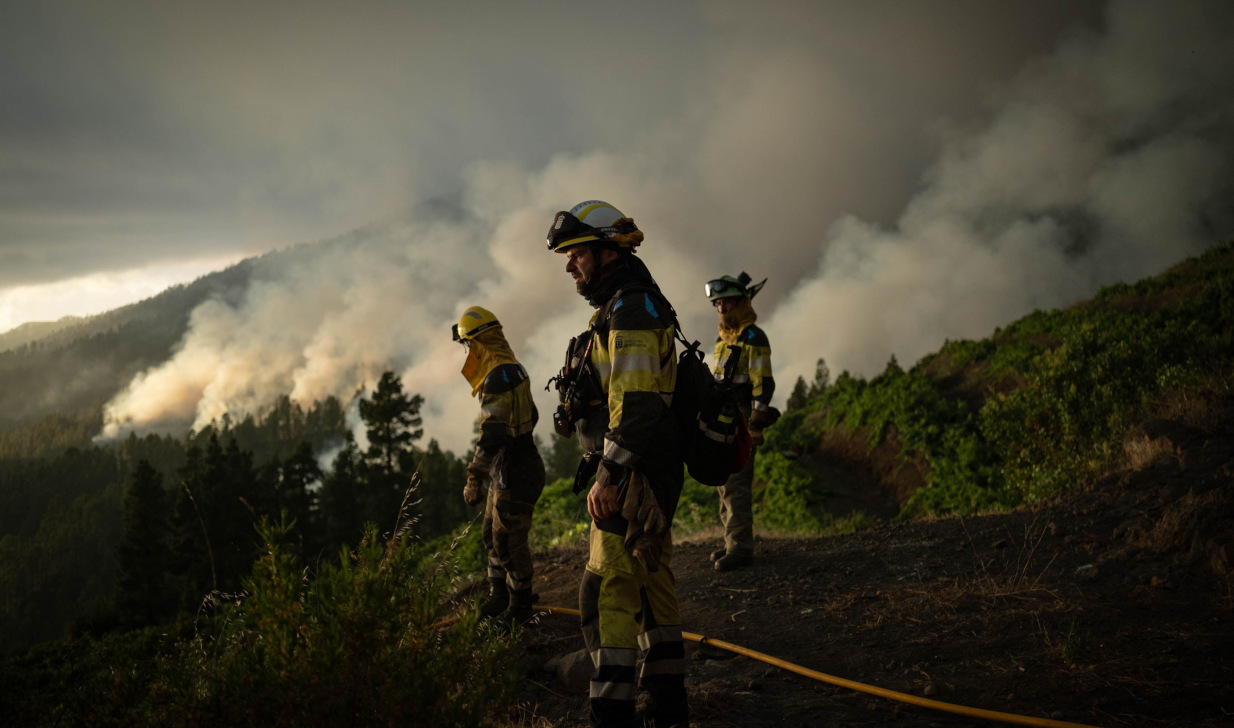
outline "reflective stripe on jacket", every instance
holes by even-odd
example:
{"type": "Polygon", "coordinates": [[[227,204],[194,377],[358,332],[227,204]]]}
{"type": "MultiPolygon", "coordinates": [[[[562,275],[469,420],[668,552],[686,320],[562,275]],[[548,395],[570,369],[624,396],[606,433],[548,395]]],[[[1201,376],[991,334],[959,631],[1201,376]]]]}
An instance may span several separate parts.
{"type": "MultiPolygon", "coordinates": [[[[737,384],[738,401],[756,411],[764,411],[769,409],[775,387],[771,364],[771,348],[768,338],[761,328],[751,324],[741,334],[736,345],[741,349],[732,380],[737,384]]],[[[717,379],[721,378],[729,358],[732,354],[728,345],[722,339],[717,338],[715,350],[715,363],[713,371],[717,379]]]]}
{"type": "Polygon", "coordinates": [[[671,415],[669,410],[676,381],[675,319],[655,295],[646,291],[635,291],[624,295],[613,304],[607,322],[599,322],[590,356],[591,365],[607,398],[608,412],[608,428],[604,438],[603,457],[628,467],[634,467],[652,448],[663,445],[663,428],[670,427],[671,415]]]}

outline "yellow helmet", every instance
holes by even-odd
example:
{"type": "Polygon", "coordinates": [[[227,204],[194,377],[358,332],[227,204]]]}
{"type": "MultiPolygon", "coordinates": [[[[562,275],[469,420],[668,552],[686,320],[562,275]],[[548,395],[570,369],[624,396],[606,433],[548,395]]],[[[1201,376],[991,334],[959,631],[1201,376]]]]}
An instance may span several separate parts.
{"type": "Polygon", "coordinates": [[[633,249],[643,241],[644,237],[631,218],[625,217],[617,208],[606,202],[598,200],[589,200],[577,204],[568,211],[561,211],[556,214],[547,236],[548,250],[556,252],[564,252],[569,248],[586,243],[599,242],[615,248],[633,249]]]}
{"type": "Polygon", "coordinates": [[[495,315],[486,309],[476,306],[467,309],[461,316],[458,323],[452,326],[453,340],[457,342],[465,342],[473,340],[480,332],[492,328],[501,326],[495,315]]]}

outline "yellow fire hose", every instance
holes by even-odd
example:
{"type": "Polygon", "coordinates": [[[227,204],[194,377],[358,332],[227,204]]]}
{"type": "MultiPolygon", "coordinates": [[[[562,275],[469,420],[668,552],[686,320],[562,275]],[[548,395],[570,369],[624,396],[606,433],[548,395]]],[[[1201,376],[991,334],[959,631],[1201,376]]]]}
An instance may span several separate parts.
{"type": "MultiPolygon", "coordinates": [[[[705,645],[709,645],[758,660],[819,681],[921,707],[977,718],[1013,724],[1054,728],[1095,728],[1087,725],[1019,715],[952,704],[889,690],[837,677],[799,666],[759,652],[719,640],[683,631],[682,638],[705,645]]],[[[535,611],[574,616],[580,616],[579,610],[561,607],[537,605],[535,611]]]]}

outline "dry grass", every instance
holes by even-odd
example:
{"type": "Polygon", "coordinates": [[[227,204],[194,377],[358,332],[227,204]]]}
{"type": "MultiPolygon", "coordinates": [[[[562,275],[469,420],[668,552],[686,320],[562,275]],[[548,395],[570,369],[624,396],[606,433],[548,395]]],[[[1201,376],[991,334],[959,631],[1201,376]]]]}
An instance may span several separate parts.
{"type": "Polygon", "coordinates": [[[1218,433],[1229,426],[1231,409],[1234,404],[1234,387],[1231,383],[1230,372],[1209,372],[1188,386],[1173,389],[1163,394],[1153,408],[1153,417],[1162,419],[1175,420],[1206,433],[1218,433]]]}
{"type": "Polygon", "coordinates": [[[1179,452],[1177,447],[1165,437],[1151,438],[1141,431],[1136,431],[1128,435],[1124,443],[1124,453],[1127,466],[1133,469],[1140,469],[1150,465],[1179,460],[1179,452]]]}
{"type": "MultiPolygon", "coordinates": [[[[1006,565],[999,569],[994,568],[994,559],[982,558],[961,518],[961,524],[968,539],[976,566],[976,570],[970,585],[976,594],[989,597],[1015,597],[1039,592],[1054,595],[1042,586],[1045,577],[1057,555],[1052,555],[1042,566],[1037,552],[1047,532],[1048,525],[1039,523],[1038,517],[1034,516],[1033,520],[1025,525],[1018,547],[1011,551],[1012,557],[1003,557],[1006,565]]],[[[1009,533],[1008,542],[1015,538],[1009,533]]],[[[1013,548],[1009,543],[1006,547],[1009,551],[1013,548]]]]}
{"type": "Polygon", "coordinates": [[[1132,535],[1130,540],[1132,545],[1164,553],[1180,554],[1185,562],[1203,562],[1213,574],[1225,580],[1227,593],[1232,577],[1231,552],[1234,547],[1234,535],[1228,525],[1234,512],[1234,504],[1225,489],[1216,488],[1202,492],[1190,491],[1166,507],[1151,528],[1132,535]]]}

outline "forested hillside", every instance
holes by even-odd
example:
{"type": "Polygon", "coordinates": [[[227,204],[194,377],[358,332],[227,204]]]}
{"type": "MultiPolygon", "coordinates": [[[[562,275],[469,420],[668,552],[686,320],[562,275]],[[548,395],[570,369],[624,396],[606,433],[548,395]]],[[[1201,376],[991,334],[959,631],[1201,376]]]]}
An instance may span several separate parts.
{"type": "Polygon", "coordinates": [[[76,447],[42,458],[0,459],[0,653],[61,636],[74,621],[92,628],[134,628],[196,613],[208,592],[236,593],[260,551],[256,527],[264,518],[276,523],[285,517],[293,526],[295,552],[310,561],[333,556],[346,544],[355,544],[366,522],[378,524],[381,533],[393,532],[402,516],[409,534],[428,539],[451,531],[469,515],[452,486],[463,481],[463,462],[431,441],[420,447],[419,409],[423,398],[404,393],[398,378],[388,373],[373,393],[359,402],[370,445],[361,451],[348,431],[342,405],[332,398],[306,409],[284,397],[262,416],[233,423],[229,419],[183,438],[133,435],[115,445],[76,447]],[[403,502],[415,472],[421,487],[414,502],[403,502]]]}
{"type": "Polygon", "coordinates": [[[66,316],[54,322],[29,322],[18,326],[10,330],[0,334],[0,352],[11,350],[48,337],[57,332],[84,322],[83,317],[75,316],[66,316]]]}

